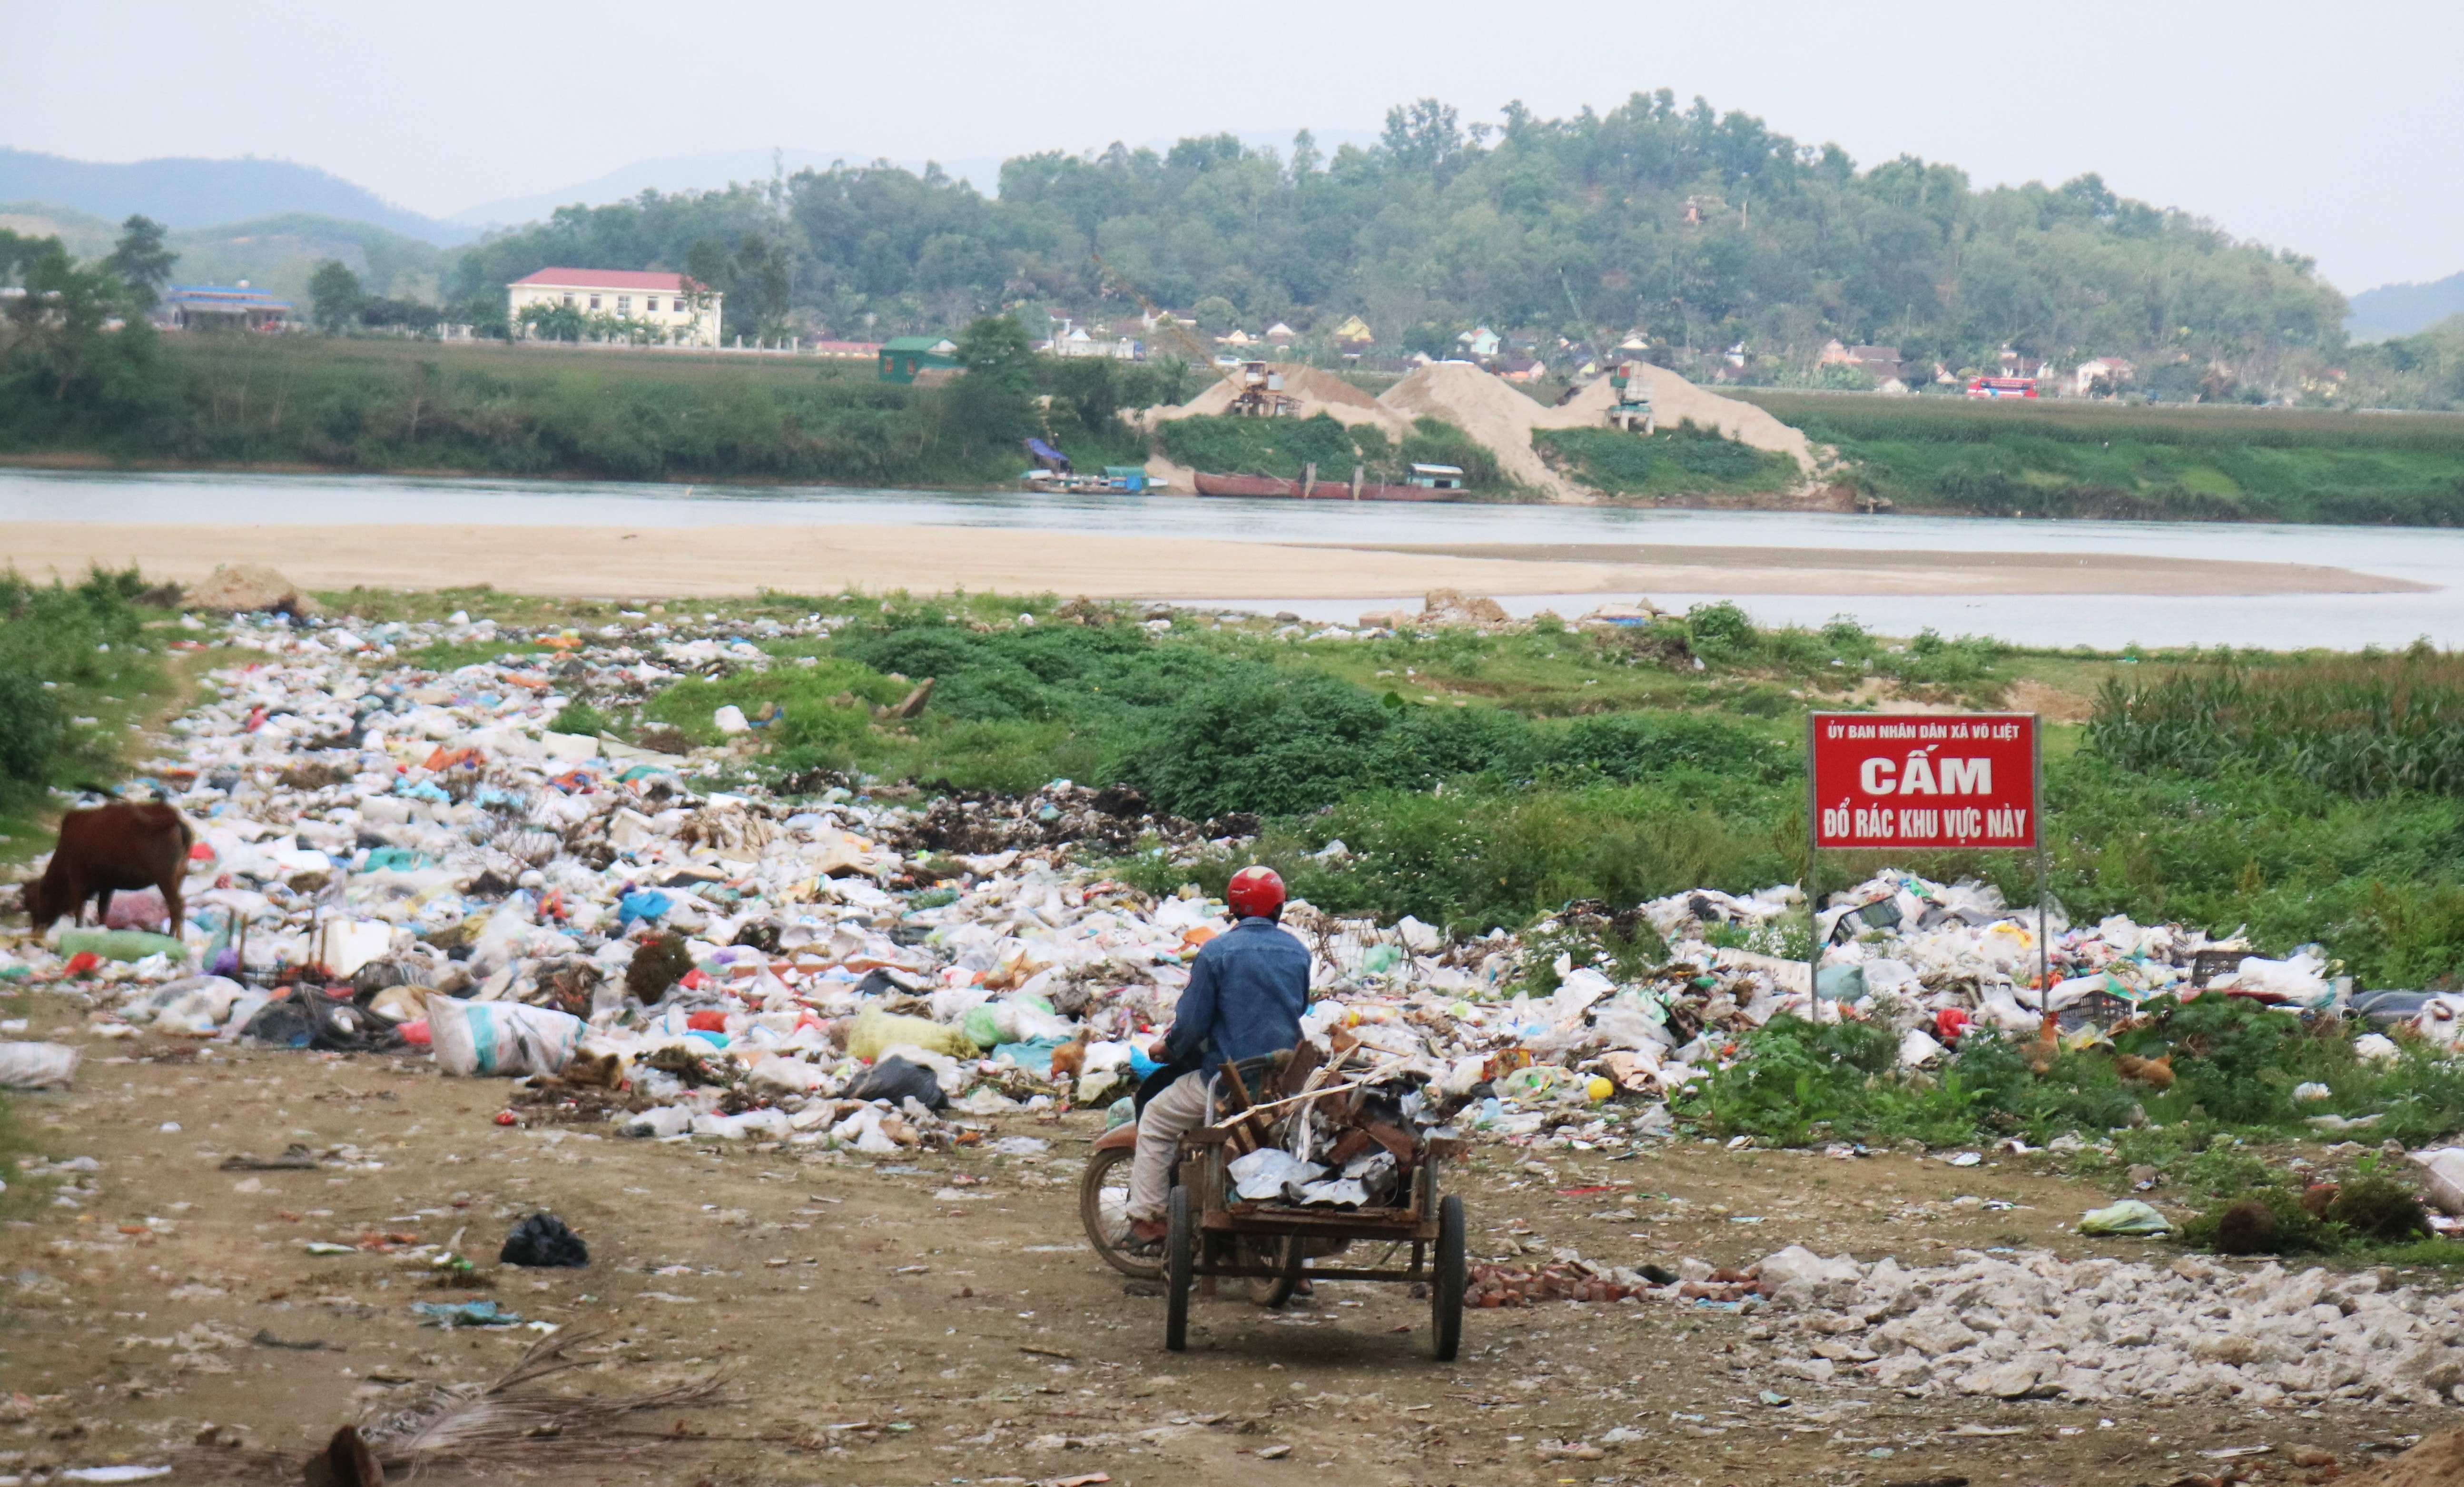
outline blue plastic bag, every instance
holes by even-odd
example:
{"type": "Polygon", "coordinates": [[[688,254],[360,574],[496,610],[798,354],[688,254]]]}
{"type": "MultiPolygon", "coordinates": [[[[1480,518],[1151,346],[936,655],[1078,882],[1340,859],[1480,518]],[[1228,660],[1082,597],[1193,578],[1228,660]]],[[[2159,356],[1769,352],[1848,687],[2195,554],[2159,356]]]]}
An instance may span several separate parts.
{"type": "Polygon", "coordinates": [[[1050,1077],[1053,1053],[1071,1040],[1059,1038],[1041,1038],[1032,1040],[998,1045],[991,1054],[996,1061],[1007,1062],[1045,1077],[1050,1077]]]}
{"type": "Polygon", "coordinates": [[[654,889],[642,889],[621,896],[617,906],[620,925],[627,929],[638,921],[655,921],[663,918],[673,902],[667,894],[654,889]]]}

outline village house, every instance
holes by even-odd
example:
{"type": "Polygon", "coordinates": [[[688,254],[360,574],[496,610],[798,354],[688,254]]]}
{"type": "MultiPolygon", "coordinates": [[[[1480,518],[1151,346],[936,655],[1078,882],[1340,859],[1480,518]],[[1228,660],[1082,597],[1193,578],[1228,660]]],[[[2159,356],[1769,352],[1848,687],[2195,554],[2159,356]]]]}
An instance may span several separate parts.
{"type": "Polygon", "coordinates": [[[2042,360],[2029,357],[2005,344],[1997,352],[1998,375],[2003,378],[2036,379],[2042,376],[2045,364],[2042,360]]]}
{"type": "Polygon", "coordinates": [[[907,384],[936,385],[954,378],[959,366],[956,344],[946,337],[927,336],[894,337],[881,344],[877,381],[907,384]]]}
{"type": "Polygon", "coordinates": [[[2136,369],[2132,363],[2118,357],[2096,357],[2080,363],[2071,373],[2069,390],[2073,396],[2088,397],[2112,394],[2133,379],[2136,369]]]}
{"type": "Polygon", "coordinates": [[[1820,366],[1841,366],[1864,372],[1881,387],[1902,381],[1901,390],[1905,390],[1903,375],[1904,363],[1897,346],[1847,345],[1835,339],[1826,343],[1819,357],[1820,366]]]}
{"type": "Polygon", "coordinates": [[[509,318],[518,329],[523,311],[532,306],[569,307],[583,314],[648,323],[673,344],[715,347],[720,344],[722,295],[678,274],[549,267],[508,284],[509,318]]]}
{"type": "Polygon", "coordinates": [[[233,286],[203,285],[172,285],[167,288],[155,317],[167,328],[230,328],[275,332],[287,329],[295,304],[252,287],[246,279],[233,286]]]}

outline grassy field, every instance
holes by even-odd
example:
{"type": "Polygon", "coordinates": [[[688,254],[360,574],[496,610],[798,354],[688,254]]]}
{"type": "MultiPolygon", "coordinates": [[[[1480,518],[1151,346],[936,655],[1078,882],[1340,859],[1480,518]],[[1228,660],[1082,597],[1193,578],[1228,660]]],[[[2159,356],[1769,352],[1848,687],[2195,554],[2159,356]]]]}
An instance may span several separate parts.
{"type": "Polygon", "coordinates": [[[1686,423],[1647,437],[1603,427],[1535,431],[1534,441],[1544,457],[1580,484],[1612,498],[1686,496],[1774,495],[1799,484],[1803,475],[1793,458],[1761,451],[1686,423]]]}
{"type": "Polygon", "coordinates": [[[1315,463],[1323,480],[1347,481],[1355,463],[1363,467],[1367,480],[1400,483],[1414,463],[1451,464],[1465,472],[1465,489],[1476,496],[1511,497],[1521,494],[1500,471],[1492,453],[1442,421],[1429,416],[1417,419],[1414,432],[1397,442],[1374,426],[1349,427],[1323,413],[1305,419],[1263,419],[1206,414],[1164,422],[1157,433],[1164,452],[1173,459],[1200,471],[1301,478],[1308,464],[1315,463]]]}
{"type": "Polygon", "coordinates": [[[1737,393],[1837,450],[1861,487],[1907,510],[1941,510],[1984,515],[2450,525],[2464,522],[2464,414],[2381,415],[2270,409],[2129,406],[2074,401],[2010,402],[1814,395],[1748,390],[1737,393]]]}
{"type": "Polygon", "coordinates": [[[163,394],[109,432],[82,431],[65,447],[30,420],[38,410],[0,411],[0,454],[93,455],[147,466],[284,466],[638,479],[711,478],[965,487],[1012,480],[1025,465],[1012,435],[971,428],[948,389],[878,383],[872,363],[573,347],[203,334],[162,336],[163,394]]]}

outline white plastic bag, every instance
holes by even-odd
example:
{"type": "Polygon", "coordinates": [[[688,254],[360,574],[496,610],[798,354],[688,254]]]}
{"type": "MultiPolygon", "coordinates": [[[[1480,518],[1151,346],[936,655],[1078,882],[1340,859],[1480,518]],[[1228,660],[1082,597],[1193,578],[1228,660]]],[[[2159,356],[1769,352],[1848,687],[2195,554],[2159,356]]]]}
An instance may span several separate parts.
{"type": "Polygon", "coordinates": [[[73,1046],[43,1042],[0,1042],[0,1088],[23,1089],[68,1088],[73,1081],[81,1052],[73,1046]]]}
{"type": "Polygon", "coordinates": [[[313,963],[321,965],[335,978],[348,978],[368,963],[384,957],[391,946],[392,925],[381,921],[357,921],[337,918],[321,921],[312,939],[310,954],[313,963]]]}
{"type": "Polygon", "coordinates": [[[504,1002],[478,1003],[432,994],[426,1001],[431,1044],[440,1071],[455,1076],[545,1075],[558,1074],[571,1059],[587,1026],[580,1019],[560,1010],[504,1002]]]}
{"type": "Polygon", "coordinates": [[[2230,982],[2234,988],[2277,995],[2300,1007],[2321,1006],[2333,997],[2330,986],[2323,976],[2324,959],[2311,947],[2306,947],[2281,962],[2255,956],[2242,959],[2230,982]]]}
{"type": "Polygon", "coordinates": [[[2410,1153],[2410,1160],[2424,1169],[2430,1195],[2433,1205],[2449,1215],[2464,1217],[2464,1148],[2445,1147],[2410,1153]]]}

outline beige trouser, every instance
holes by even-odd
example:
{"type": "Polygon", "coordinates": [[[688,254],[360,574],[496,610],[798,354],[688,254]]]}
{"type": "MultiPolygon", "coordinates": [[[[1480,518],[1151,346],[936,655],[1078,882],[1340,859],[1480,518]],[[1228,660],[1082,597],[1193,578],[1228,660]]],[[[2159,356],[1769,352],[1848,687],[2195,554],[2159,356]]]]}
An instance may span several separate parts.
{"type": "Polygon", "coordinates": [[[1166,1216],[1171,1168],[1180,1137],[1207,1122],[1209,1076],[1195,1071],[1180,1076],[1148,1102],[1139,1119],[1136,1150],[1133,1165],[1128,1214],[1133,1220],[1160,1221],[1166,1216]]]}

